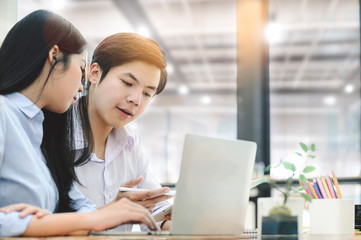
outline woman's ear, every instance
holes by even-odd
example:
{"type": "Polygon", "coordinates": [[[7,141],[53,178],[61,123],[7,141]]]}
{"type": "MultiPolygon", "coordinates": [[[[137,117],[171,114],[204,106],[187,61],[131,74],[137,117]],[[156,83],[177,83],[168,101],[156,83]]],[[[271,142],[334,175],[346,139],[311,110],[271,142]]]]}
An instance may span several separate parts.
{"type": "Polygon", "coordinates": [[[91,83],[92,84],[96,84],[100,81],[102,73],[102,71],[99,65],[97,64],[99,63],[93,63],[90,68],[89,75],[89,80],[91,83]]]}
{"type": "Polygon", "coordinates": [[[48,55],[48,59],[46,60],[48,60],[50,64],[55,62],[59,57],[60,51],[58,46],[56,45],[54,45],[49,51],[48,55]]]}

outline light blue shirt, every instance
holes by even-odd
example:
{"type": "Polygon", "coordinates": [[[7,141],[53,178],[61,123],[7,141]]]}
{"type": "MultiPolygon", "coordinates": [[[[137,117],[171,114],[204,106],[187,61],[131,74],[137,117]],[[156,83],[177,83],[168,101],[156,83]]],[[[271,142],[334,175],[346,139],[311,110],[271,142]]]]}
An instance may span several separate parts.
{"type": "MultiPolygon", "coordinates": [[[[6,95],[0,95],[0,207],[16,203],[25,203],[37,206],[52,212],[56,211],[57,205],[59,198],[57,189],[40,148],[43,135],[43,130],[42,125],[44,118],[43,112],[32,102],[19,92],[6,95]]],[[[0,212],[0,237],[19,236],[23,234],[32,218],[32,214],[24,218],[19,218],[19,212],[14,212],[7,214],[0,212]]],[[[96,210],[95,206],[91,201],[86,198],[73,186],[70,191],[69,195],[74,201],[73,208],[78,212],[88,212],[96,210]]]]}

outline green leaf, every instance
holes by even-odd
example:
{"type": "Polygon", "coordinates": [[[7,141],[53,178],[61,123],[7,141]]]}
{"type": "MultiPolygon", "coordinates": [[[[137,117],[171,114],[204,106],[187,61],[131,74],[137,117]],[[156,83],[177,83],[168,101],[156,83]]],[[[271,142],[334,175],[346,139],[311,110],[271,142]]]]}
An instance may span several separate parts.
{"type": "Polygon", "coordinates": [[[268,172],[270,170],[271,166],[272,165],[269,165],[264,168],[264,172],[268,172]]]}
{"type": "Polygon", "coordinates": [[[307,145],[301,142],[299,144],[303,150],[303,151],[307,153],[308,152],[308,148],[307,145]]]}
{"type": "Polygon", "coordinates": [[[299,182],[302,183],[306,182],[307,179],[306,178],[303,174],[300,174],[299,178],[299,182]]]}
{"type": "Polygon", "coordinates": [[[306,166],[303,171],[304,173],[308,173],[314,171],[316,168],[313,166],[306,166]]]}
{"type": "Polygon", "coordinates": [[[297,190],[297,192],[299,192],[305,190],[307,188],[304,186],[300,186],[297,190]]]}
{"type": "Polygon", "coordinates": [[[308,157],[313,159],[317,156],[314,155],[308,155],[308,157]]]}
{"type": "Polygon", "coordinates": [[[310,147],[311,151],[314,152],[315,152],[316,149],[315,144],[312,143],[310,147]]]}
{"type": "Polygon", "coordinates": [[[302,157],[304,156],[301,154],[302,153],[297,152],[294,153],[302,157]]]}
{"type": "Polygon", "coordinates": [[[296,167],[293,163],[285,162],[284,161],[283,165],[286,169],[294,172],[295,170],[296,172],[296,167]]]}
{"type": "Polygon", "coordinates": [[[303,198],[307,201],[312,202],[312,199],[308,194],[304,193],[300,193],[303,198]]]}

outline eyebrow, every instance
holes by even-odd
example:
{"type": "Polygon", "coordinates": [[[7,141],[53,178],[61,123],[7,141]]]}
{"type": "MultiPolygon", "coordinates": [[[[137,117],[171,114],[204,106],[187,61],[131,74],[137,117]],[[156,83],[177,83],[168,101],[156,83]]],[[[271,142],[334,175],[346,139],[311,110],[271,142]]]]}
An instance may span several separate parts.
{"type": "MultiPolygon", "coordinates": [[[[131,73],[129,72],[127,72],[123,74],[131,78],[138,83],[140,83],[138,79],[131,73]]],[[[146,86],[146,88],[148,88],[154,91],[156,91],[157,87],[153,86],[146,86]]]]}

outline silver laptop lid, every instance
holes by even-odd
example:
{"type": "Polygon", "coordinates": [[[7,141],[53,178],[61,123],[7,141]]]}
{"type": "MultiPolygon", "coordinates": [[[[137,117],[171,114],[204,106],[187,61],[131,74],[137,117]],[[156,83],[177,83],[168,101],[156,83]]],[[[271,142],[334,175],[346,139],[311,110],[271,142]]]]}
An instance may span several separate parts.
{"type": "Polygon", "coordinates": [[[187,135],[185,140],[179,178],[176,188],[177,191],[172,212],[172,219],[171,234],[242,234],[244,229],[246,210],[249,199],[250,184],[253,170],[256,152],[256,143],[247,141],[237,140],[228,140],[192,135],[187,135]]]}

